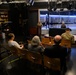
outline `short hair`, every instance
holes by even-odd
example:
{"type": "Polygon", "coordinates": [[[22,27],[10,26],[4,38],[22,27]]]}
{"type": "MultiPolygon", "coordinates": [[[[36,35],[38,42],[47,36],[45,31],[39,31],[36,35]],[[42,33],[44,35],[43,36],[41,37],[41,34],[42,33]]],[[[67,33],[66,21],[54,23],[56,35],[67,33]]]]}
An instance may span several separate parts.
{"type": "Polygon", "coordinates": [[[40,40],[39,36],[34,36],[32,39],[31,44],[34,45],[39,45],[40,44],[40,40]]]}
{"type": "Polygon", "coordinates": [[[54,38],[54,43],[56,44],[60,44],[62,39],[63,38],[59,35],[56,35],[54,38]]]}
{"type": "Polygon", "coordinates": [[[62,20],[62,24],[65,24],[64,20],[63,22],[62,20]]]}
{"type": "Polygon", "coordinates": [[[66,28],[65,31],[73,31],[69,28],[66,28]]]}
{"type": "Polygon", "coordinates": [[[8,36],[8,40],[12,38],[12,37],[16,37],[15,36],[13,33],[9,33],[8,36]]]}

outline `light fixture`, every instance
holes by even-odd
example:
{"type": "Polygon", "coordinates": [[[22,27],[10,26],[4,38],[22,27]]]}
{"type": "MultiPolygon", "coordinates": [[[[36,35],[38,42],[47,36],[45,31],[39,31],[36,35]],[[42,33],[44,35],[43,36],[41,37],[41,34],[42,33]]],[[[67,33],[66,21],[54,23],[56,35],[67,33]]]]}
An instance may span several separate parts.
{"type": "Polygon", "coordinates": [[[63,2],[61,0],[57,0],[57,4],[61,4],[63,2]]]}
{"type": "Polygon", "coordinates": [[[64,11],[68,11],[68,9],[66,8],[64,8],[64,11]]]}
{"type": "Polygon", "coordinates": [[[60,11],[60,8],[57,8],[56,11],[60,11]]]}

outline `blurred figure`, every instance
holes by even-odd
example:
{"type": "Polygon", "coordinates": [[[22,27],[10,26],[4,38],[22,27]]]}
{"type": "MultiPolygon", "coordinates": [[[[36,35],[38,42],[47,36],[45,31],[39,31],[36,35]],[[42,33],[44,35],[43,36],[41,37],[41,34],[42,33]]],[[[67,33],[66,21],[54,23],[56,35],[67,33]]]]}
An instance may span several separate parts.
{"type": "Polygon", "coordinates": [[[28,50],[37,52],[41,52],[40,53],[44,51],[44,48],[41,43],[39,36],[34,36],[31,41],[31,42],[28,46],[28,50]]]}
{"type": "Polygon", "coordinates": [[[15,40],[14,42],[15,35],[13,33],[9,33],[8,36],[8,45],[9,47],[14,46],[17,48],[22,49],[24,48],[24,45],[22,44],[19,45],[15,40]]]}
{"type": "Polygon", "coordinates": [[[66,28],[66,26],[64,22],[64,20],[61,25],[61,28],[66,28]]]}
{"type": "Polygon", "coordinates": [[[42,26],[42,23],[39,21],[37,24],[37,26],[42,26]]]}
{"type": "MultiPolygon", "coordinates": [[[[55,44],[49,47],[45,48],[44,52],[44,56],[45,55],[51,58],[60,58],[61,64],[61,71],[63,68],[65,73],[67,69],[66,66],[66,62],[67,52],[67,48],[60,45],[58,44],[60,44],[62,39],[60,35],[56,35],[54,38],[54,42],[55,44]]],[[[60,75],[60,73],[61,72],[56,72],[59,73],[58,75],[60,75]]]]}
{"type": "Polygon", "coordinates": [[[71,41],[71,43],[75,43],[74,36],[70,33],[71,29],[70,28],[66,28],[65,32],[61,34],[61,36],[63,39],[71,41]]]}

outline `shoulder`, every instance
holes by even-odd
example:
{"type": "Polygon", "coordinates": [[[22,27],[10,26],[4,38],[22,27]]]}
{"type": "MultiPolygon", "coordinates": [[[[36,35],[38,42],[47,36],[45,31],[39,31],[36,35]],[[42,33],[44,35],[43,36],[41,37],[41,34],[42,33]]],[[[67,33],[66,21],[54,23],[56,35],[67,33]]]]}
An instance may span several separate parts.
{"type": "Polygon", "coordinates": [[[66,49],[68,48],[64,46],[60,46],[62,47],[61,48],[66,49]]]}
{"type": "Polygon", "coordinates": [[[63,35],[67,34],[65,33],[65,32],[61,34],[63,35]]]}
{"type": "Polygon", "coordinates": [[[52,48],[50,47],[46,47],[45,50],[50,50],[52,48]]]}
{"type": "Polygon", "coordinates": [[[69,34],[73,37],[75,36],[73,34],[69,34]]]}
{"type": "Polygon", "coordinates": [[[11,42],[16,44],[18,42],[15,41],[13,41],[11,42]]]}
{"type": "Polygon", "coordinates": [[[37,50],[42,50],[44,48],[41,46],[36,47],[37,50]]]}
{"type": "Polygon", "coordinates": [[[44,52],[49,52],[55,47],[52,46],[50,47],[46,47],[44,50],[44,52]]]}
{"type": "Polygon", "coordinates": [[[61,51],[65,52],[66,51],[67,53],[67,47],[61,46],[61,51]]]}

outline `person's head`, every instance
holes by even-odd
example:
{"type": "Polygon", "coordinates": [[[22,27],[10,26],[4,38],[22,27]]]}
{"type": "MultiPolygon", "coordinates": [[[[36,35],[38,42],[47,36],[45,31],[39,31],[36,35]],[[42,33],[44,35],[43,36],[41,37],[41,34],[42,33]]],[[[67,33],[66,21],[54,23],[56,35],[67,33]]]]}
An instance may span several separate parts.
{"type": "Polygon", "coordinates": [[[15,36],[13,33],[9,33],[8,36],[8,40],[14,40],[15,36]]]}
{"type": "Polygon", "coordinates": [[[62,20],[62,24],[65,24],[64,20],[63,22],[62,20]]]}
{"type": "Polygon", "coordinates": [[[72,30],[70,28],[66,28],[65,32],[66,31],[68,33],[72,30]]]}
{"type": "Polygon", "coordinates": [[[54,38],[54,43],[58,45],[62,42],[61,41],[62,37],[60,35],[56,35],[54,38]]]}
{"type": "Polygon", "coordinates": [[[36,45],[40,45],[41,41],[40,43],[40,39],[39,36],[34,36],[32,39],[31,43],[34,47],[36,45]]]}

